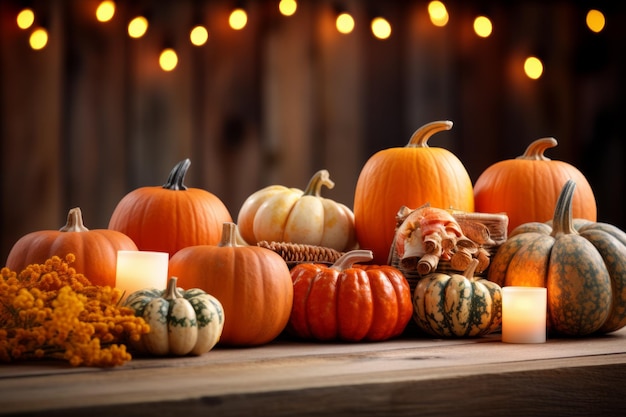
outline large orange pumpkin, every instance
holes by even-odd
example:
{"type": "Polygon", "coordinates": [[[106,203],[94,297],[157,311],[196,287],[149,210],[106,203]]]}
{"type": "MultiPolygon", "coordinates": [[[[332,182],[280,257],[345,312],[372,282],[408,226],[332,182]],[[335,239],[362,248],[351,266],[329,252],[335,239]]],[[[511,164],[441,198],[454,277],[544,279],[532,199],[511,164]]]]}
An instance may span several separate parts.
{"type": "Polygon", "coordinates": [[[6,266],[12,270],[21,271],[30,264],[43,264],[46,260],[55,255],[64,258],[69,253],[73,253],[76,259],[72,266],[77,272],[85,275],[93,285],[109,286],[115,287],[116,278],[117,250],[137,250],[137,247],[131,238],[118,231],[103,229],[96,229],[90,230],[84,227],[81,209],[77,207],[69,210],[66,225],[59,230],[45,230],[32,232],[22,237],[13,245],[6,262],[6,266]]]}
{"type": "Polygon", "coordinates": [[[203,245],[191,246],[180,250],[169,261],[169,275],[178,277],[179,285],[184,288],[199,288],[209,293],[219,300],[224,310],[225,322],[220,341],[221,345],[242,346],[251,346],[264,344],[276,338],[286,327],[292,307],[293,297],[293,288],[289,269],[282,257],[275,252],[258,246],[241,246],[237,244],[237,226],[231,222],[225,222],[223,226],[222,239],[218,245],[203,245]]]}
{"type": "Polygon", "coordinates": [[[294,303],[288,327],[289,332],[301,338],[325,341],[332,340],[339,340],[355,342],[363,340],[368,341],[383,341],[401,334],[412,317],[413,311],[410,288],[406,279],[398,269],[387,265],[356,265],[357,262],[366,262],[372,259],[372,252],[368,250],[354,250],[344,254],[331,267],[321,264],[302,263],[295,266],[291,271],[294,288],[294,303]]]}
{"type": "Polygon", "coordinates": [[[188,188],[183,182],[190,163],[188,158],[174,166],[166,183],[162,186],[151,186],[135,189],[122,198],[114,210],[109,223],[109,229],[120,231],[133,239],[140,250],[166,252],[171,256],[181,248],[196,245],[216,245],[219,241],[223,223],[232,221],[232,217],[223,202],[215,195],[205,190],[197,188],[188,188]]]}
{"type": "Polygon", "coordinates": [[[472,182],[465,167],[455,155],[446,149],[428,146],[427,141],[435,133],[452,128],[452,121],[438,121],[424,125],[415,132],[405,147],[382,150],[371,156],[362,169],[358,178],[355,191],[354,202],[355,229],[358,242],[361,248],[373,250],[374,257],[373,262],[377,264],[387,263],[396,225],[396,215],[401,206],[418,207],[428,203],[433,207],[448,209],[452,208],[468,212],[474,212],[474,200],[472,182]]]}
{"type": "Polygon", "coordinates": [[[516,226],[530,222],[545,222],[553,217],[554,205],[566,181],[571,179],[578,185],[572,202],[573,217],[596,221],[597,211],[595,197],[590,185],[583,174],[575,167],[568,163],[548,158],[544,155],[545,150],[557,146],[556,138],[548,137],[533,141],[523,154],[517,158],[498,162],[488,167],[479,177],[474,185],[475,203],[475,211],[489,213],[506,213],[509,219],[508,230],[509,234],[516,226]]]}

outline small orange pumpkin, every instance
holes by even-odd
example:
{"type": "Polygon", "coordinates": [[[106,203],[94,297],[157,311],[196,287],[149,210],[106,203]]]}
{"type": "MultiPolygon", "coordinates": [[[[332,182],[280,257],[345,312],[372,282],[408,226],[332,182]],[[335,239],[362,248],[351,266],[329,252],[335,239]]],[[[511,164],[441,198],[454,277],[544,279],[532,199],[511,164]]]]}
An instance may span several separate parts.
{"type": "Polygon", "coordinates": [[[172,170],[166,183],[162,186],[142,187],[132,191],[122,198],[115,208],[108,225],[109,229],[120,231],[133,239],[140,250],[166,252],[171,256],[181,248],[196,245],[213,245],[219,242],[223,222],[231,222],[232,218],[224,203],[215,195],[205,190],[197,188],[189,188],[182,183],[191,162],[188,158],[177,164],[172,170]]]}
{"type": "Polygon", "coordinates": [[[59,230],[45,230],[32,232],[19,239],[12,248],[7,259],[6,266],[15,271],[21,271],[30,264],[42,264],[48,259],[55,255],[64,259],[68,253],[73,253],[76,259],[72,266],[78,273],[82,273],[94,285],[108,286],[115,287],[116,278],[117,250],[137,250],[137,247],[131,238],[118,231],[103,229],[88,230],[84,225],[80,208],[76,207],[69,210],[66,225],[59,230]]]}
{"type": "Polygon", "coordinates": [[[475,208],[477,212],[494,213],[506,213],[509,219],[508,233],[521,224],[532,222],[545,222],[552,218],[555,203],[566,181],[570,178],[576,182],[577,188],[572,201],[573,217],[596,221],[597,210],[595,197],[590,185],[582,173],[575,167],[563,161],[552,160],[544,155],[545,150],[557,146],[556,138],[548,137],[533,141],[527,148],[524,154],[514,159],[500,161],[489,167],[480,175],[474,186],[475,208]]]}
{"type": "Polygon", "coordinates": [[[472,182],[465,167],[455,155],[446,149],[428,146],[427,141],[435,133],[452,128],[452,121],[438,121],[424,125],[414,133],[405,147],[382,150],[371,156],[362,169],[358,178],[355,191],[353,207],[357,240],[361,248],[373,250],[374,257],[373,262],[377,264],[387,263],[395,231],[397,211],[402,207],[420,207],[427,203],[434,207],[446,209],[455,209],[468,212],[474,212],[474,199],[472,182]]]}
{"type": "Polygon", "coordinates": [[[383,341],[401,334],[412,317],[413,309],[410,289],[407,281],[400,271],[393,267],[385,265],[354,265],[354,263],[371,261],[373,256],[370,250],[354,250],[344,254],[331,267],[321,264],[302,263],[295,266],[291,271],[294,288],[294,300],[288,330],[292,334],[305,339],[355,341],[383,341]]]}
{"type": "Polygon", "coordinates": [[[223,306],[225,321],[220,341],[221,345],[242,346],[251,346],[265,344],[277,337],[287,325],[293,302],[293,289],[289,269],[283,258],[274,251],[257,246],[241,246],[237,244],[237,226],[231,222],[225,222],[223,226],[222,238],[218,245],[199,245],[183,248],[171,257],[169,264],[169,276],[177,276],[180,286],[188,288],[200,288],[218,299],[223,306]]]}

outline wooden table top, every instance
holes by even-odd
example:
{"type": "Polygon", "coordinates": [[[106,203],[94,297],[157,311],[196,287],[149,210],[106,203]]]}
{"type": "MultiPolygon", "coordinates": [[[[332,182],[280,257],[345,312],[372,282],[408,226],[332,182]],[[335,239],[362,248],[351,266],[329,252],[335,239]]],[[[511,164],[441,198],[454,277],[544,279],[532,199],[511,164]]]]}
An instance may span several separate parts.
{"type": "Polygon", "coordinates": [[[544,344],[506,344],[495,334],[480,338],[447,340],[408,336],[380,343],[315,343],[296,341],[282,337],[267,345],[250,348],[217,348],[199,357],[165,358],[135,358],[125,365],[111,369],[73,368],[64,363],[36,362],[5,364],[0,366],[0,415],[96,416],[127,415],[225,416],[390,415],[458,415],[469,416],[500,415],[512,416],[563,415],[626,415],[626,328],[608,335],[581,339],[551,338],[544,344]]]}

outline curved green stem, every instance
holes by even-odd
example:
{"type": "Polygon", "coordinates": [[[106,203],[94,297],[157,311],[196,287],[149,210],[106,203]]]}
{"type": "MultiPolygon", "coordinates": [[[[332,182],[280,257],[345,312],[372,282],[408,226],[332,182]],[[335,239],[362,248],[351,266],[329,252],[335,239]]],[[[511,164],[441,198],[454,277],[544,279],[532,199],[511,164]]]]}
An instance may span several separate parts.
{"type": "Polygon", "coordinates": [[[303,195],[310,195],[320,197],[321,190],[322,186],[326,186],[330,189],[334,188],[335,183],[330,179],[330,173],[324,169],[319,171],[313,175],[304,191],[303,195]]]}
{"type": "Polygon", "coordinates": [[[172,169],[166,182],[163,186],[163,188],[171,190],[187,190],[187,187],[183,184],[184,178],[189,167],[191,163],[189,158],[184,159],[186,160],[181,161],[172,169]]]}
{"type": "Polygon", "coordinates": [[[563,187],[556,204],[553,219],[551,236],[555,237],[566,234],[578,234],[574,227],[573,216],[572,202],[576,184],[573,180],[569,179],[563,187]]]}

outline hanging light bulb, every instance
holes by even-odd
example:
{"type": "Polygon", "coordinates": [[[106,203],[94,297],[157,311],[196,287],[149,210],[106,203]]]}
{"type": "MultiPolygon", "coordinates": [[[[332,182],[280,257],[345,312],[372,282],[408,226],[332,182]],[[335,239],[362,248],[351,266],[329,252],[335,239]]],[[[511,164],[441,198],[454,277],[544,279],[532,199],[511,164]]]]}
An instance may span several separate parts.
{"type": "Polygon", "coordinates": [[[149,24],[147,19],[143,16],[137,16],[130,21],[128,25],[128,33],[130,37],[135,38],[140,38],[145,35],[148,29],[149,24]]]}
{"type": "Polygon", "coordinates": [[[280,0],[279,5],[279,10],[282,15],[287,16],[291,16],[296,13],[297,7],[297,2],[294,0],[280,0]]]}
{"type": "Polygon", "coordinates": [[[339,32],[343,34],[348,34],[352,32],[355,26],[355,22],[353,18],[350,14],[346,12],[342,12],[337,16],[336,21],[336,27],[339,32]]]}
{"type": "Polygon", "coordinates": [[[171,71],[175,69],[178,63],[178,57],[176,51],[172,48],[165,48],[161,53],[159,57],[159,64],[162,70],[167,72],[171,71]]]}
{"type": "Polygon", "coordinates": [[[531,56],[525,59],[524,66],[524,71],[527,76],[532,79],[536,79],[540,78],[543,72],[543,64],[540,59],[534,56],[531,56]]]}
{"type": "Polygon", "coordinates": [[[115,2],[111,0],[103,0],[98,6],[96,10],[96,17],[99,22],[107,22],[111,20],[114,16],[116,8],[115,2]]]}
{"type": "Polygon", "coordinates": [[[473,27],[475,32],[479,37],[486,38],[491,35],[493,29],[491,20],[485,16],[478,16],[474,21],[473,27]]]}
{"type": "Polygon", "coordinates": [[[386,39],[390,37],[392,31],[390,23],[383,17],[377,17],[372,20],[371,24],[371,28],[373,35],[377,38],[382,40],[386,39]]]}
{"type": "Polygon", "coordinates": [[[32,32],[29,38],[29,44],[33,50],[39,50],[44,49],[48,42],[48,33],[46,29],[42,27],[39,27],[32,32]]]}
{"type": "Polygon", "coordinates": [[[229,17],[229,24],[232,29],[237,30],[241,30],[246,26],[248,17],[246,11],[242,8],[235,8],[231,13],[229,17]]]}
{"type": "Polygon", "coordinates": [[[208,31],[205,27],[201,25],[196,25],[190,32],[190,40],[193,45],[198,46],[202,46],[208,41],[209,35],[208,31]]]}
{"type": "Polygon", "coordinates": [[[444,4],[441,1],[435,0],[428,3],[428,11],[431,22],[436,26],[441,27],[445,26],[448,23],[449,17],[447,10],[444,4]]]}
{"type": "Polygon", "coordinates": [[[16,21],[19,28],[24,30],[29,28],[33,25],[35,17],[33,10],[29,8],[25,8],[19,12],[16,18],[16,21]]]}
{"type": "Polygon", "coordinates": [[[589,10],[586,16],[586,23],[588,28],[595,33],[598,33],[602,31],[605,25],[605,17],[602,12],[598,10],[593,9],[589,10]]]}

